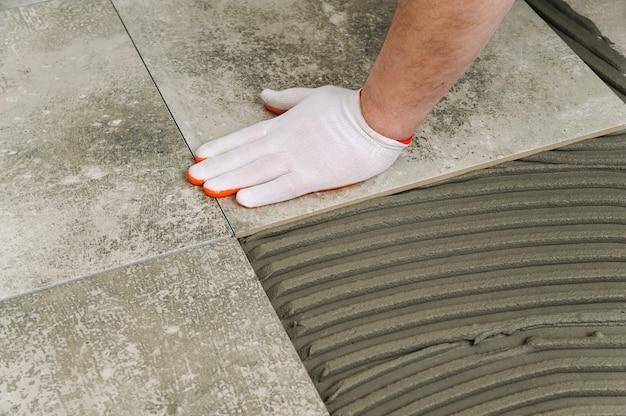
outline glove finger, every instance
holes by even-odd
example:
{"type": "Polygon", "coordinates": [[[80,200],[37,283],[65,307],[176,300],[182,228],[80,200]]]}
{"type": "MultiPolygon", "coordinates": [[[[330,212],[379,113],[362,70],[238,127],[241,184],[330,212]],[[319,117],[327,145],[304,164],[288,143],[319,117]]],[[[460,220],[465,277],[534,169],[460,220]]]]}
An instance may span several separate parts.
{"type": "Polygon", "coordinates": [[[201,185],[207,180],[218,176],[246,165],[259,158],[270,154],[270,149],[265,140],[260,140],[248,143],[236,148],[206,159],[191,166],[187,172],[187,176],[190,182],[195,185],[201,185]]]}
{"type": "Polygon", "coordinates": [[[235,193],[240,189],[258,185],[270,181],[288,173],[289,167],[284,158],[277,155],[270,155],[258,159],[246,165],[208,180],[204,184],[204,192],[211,197],[221,197],[231,195],[235,193]]]}
{"type": "Polygon", "coordinates": [[[288,173],[270,181],[259,185],[240,190],[237,194],[236,199],[239,204],[247,208],[257,207],[274,203],[280,202],[294,198],[303,194],[297,191],[296,178],[293,173],[288,173]]]}
{"type": "Polygon", "coordinates": [[[290,109],[316,89],[314,88],[289,88],[281,91],[277,91],[269,89],[265,89],[261,92],[260,97],[264,103],[264,105],[267,110],[276,114],[281,114],[290,109]]]}
{"type": "Polygon", "coordinates": [[[264,136],[267,130],[267,126],[271,120],[265,120],[240,130],[210,141],[204,144],[197,149],[195,153],[195,159],[197,163],[205,159],[216,156],[223,153],[256,140],[264,136]]]}

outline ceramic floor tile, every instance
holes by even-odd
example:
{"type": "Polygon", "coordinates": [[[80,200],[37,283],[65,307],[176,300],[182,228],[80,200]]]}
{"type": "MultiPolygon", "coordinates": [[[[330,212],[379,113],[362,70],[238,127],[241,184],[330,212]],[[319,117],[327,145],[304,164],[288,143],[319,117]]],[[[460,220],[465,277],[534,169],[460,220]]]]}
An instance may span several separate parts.
{"type": "MultiPolygon", "coordinates": [[[[282,2],[267,0],[256,2],[241,0],[224,3],[179,2],[169,3],[152,0],[113,0],[118,9],[191,147],[267,117],[255,96],[265,86],[276,88],[332,83],[356,88],[362,81],[383,37],[394,2],[282,2]]],[[[389,194],[616,130],[626,126],[626,111],[623,104],[534,12],[523,1],[517,3],[477,61],[440,103],[419,130],[413,144],[390,170],[365,183],[336,191],[312,195],[284,203],[252,210],[239,207],[232,198],[219,200],[237,236],[243,236],[267,227],[385,194],[389,194]]]]}
{"type": "Polygon", "coordinates": [[[268,415],[319,416],[327,414],[307,374],[236,240],[228,239],[169,255],[0,302],[0,415],[91,415],[100,414],[123,415],[268,415]]]}
{"type": "Polygon", "coordinates": [[[191,155],[109,1],[105,0],[54,0],[27,7],[0,11],[0,196],[0,299],[52,284],[65,279],[87,274],[232,233],[215,201],[204,197],[185,181],[184,174],[191,155]]]}
{"type": "Polygon", "coordinates": [[[358,88],[381,44],[396,0],[364,0],[311,2],[304,0],[238,0],[215,2],[198,1],[112,0],[165,98],[192,150],[209,140],[270,116],[261,105],[257,95],[265,87],[281,88],[288,86],[337,84],[358,88]]]}
{"type": "Polygon", "coordinates": [[[0,0],[0,11],[12,8],[20,7],[29,5],[41,2],[47,0],[0,0]]]}

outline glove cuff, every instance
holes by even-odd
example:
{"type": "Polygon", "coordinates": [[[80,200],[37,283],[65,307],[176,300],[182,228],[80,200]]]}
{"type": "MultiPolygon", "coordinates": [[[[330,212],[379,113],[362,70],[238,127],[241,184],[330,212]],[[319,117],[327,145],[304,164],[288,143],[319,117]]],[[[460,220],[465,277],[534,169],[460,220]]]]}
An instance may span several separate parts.
{"type": "Polygon", "coordinates": [[[413,138],[412,136],[402,140],[398,140],[387,137],[379,133],[370,126],[369,125],[362,114],[360,102],[361,92],[361,88],[360,90],[355,91],[351,98],[350,106],[355,118],[357,124],[363,132],[373,139],[386,146],[390,146],[397,149],[398,147],[403,148],[407,147],[411,142],[413,138]]]}

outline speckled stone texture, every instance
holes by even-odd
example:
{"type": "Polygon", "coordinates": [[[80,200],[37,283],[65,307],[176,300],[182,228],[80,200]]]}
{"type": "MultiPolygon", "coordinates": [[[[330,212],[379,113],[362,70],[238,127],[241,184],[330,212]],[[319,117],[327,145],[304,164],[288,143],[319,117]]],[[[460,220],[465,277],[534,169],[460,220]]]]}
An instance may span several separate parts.
{"type": "Polygon", "coordinates": [[[333,84],[354,88],[359,87],[381,45],[395,4],[395,0],[308,1],[304,0],[239,0],[217,1],[193,0],[173,2],[154,0],[113,0],[115,5],[182,130],[184,136],[192,149],[210,140],[270,116],[262,107],[258,95],[264,87],[279,88],[333,84]]]}
{"type": "Polygon", "coordinates": [[[13,8],[21,7],[37,3],[44,1],[48,1],[46,0],[0,0],[0,11],[8,9],[13,8]]]}
{"type": "MultiPolygon", "coordinates": [[[[213,2],[191,1],[181,4],[148,0],[113,0],[191,147],[268,117],[256,97],[263,87],[279,88],[331,84],[357,88],[364,79],[383,39],[395,1],[278,1],[274,0],[213,2]]],[[[231,198],[219,200],[238,237],[267,227],[377,196],[411,188],[429,182],[605,133],[626,125],[626,110],[623,104],[545,23],[521,0],[515,6],[480,57],[437,107],[417,133],[417,139],[390,170],[363,184],[252,210],[241,208],[231,198]]]]}
{"type": "Polygon", "coordinates": [[[231,238],[210,245],[191,249],[5,301],[0,304],[0,415],[190,415],[321,416],[327,413],[236,240],[231,238]]]}
{"type": "Polygon", "coordinates": [[[165,252],[230,234],[230,230],[216,203],[185,182],[184,171],[192,159],[186,146],[112,6],[107,0],[55,0],[0,12],[0,196],[0,299],[165,252]]]}

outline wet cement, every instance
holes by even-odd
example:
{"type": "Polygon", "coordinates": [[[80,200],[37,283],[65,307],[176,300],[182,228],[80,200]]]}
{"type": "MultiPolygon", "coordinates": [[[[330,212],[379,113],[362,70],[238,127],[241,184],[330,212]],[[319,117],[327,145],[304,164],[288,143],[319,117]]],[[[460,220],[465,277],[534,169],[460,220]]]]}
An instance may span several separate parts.
{"type": "MultiPolygon", "coordinates": [[[[240,241],[331,415],[626,415],[626,132],[586,141],[472,173],[435,185],[377,199],[261,232],[240,241]]],[[[621,59],[588,19],[574,14],[564,2],[529,2],[618,94],[625,91],[613,71],[623,71],[621,59]]]]}
{"type": "Polygon", "coordinates": [[[600,31],[593,21],[579,14],[563,0],[527,0],[527,2],[584,61],[593,71],[611,87],[622,100],[626,102],[626,58],[613,47],[613,42],[600,31]]]}
{"type": "Polygon", "coordinates": [[[598,138],[467,175],[446,183],[385,197],[249,236],[241,241],[265,289],[328,408],[332,415],[470,415],[513,414],[623,414],[626,407],[626,178],[626,134],[598,138]]]}

